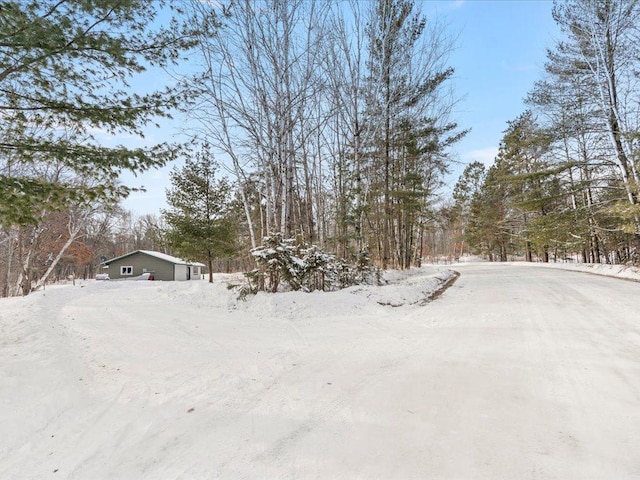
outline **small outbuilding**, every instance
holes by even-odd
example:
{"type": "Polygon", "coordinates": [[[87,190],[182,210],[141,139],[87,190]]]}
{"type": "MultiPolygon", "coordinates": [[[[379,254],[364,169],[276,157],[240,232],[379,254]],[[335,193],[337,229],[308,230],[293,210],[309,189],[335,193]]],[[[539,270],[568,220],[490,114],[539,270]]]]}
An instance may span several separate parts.
{"type": "Polygon", "coordinates": [[[202,278],[203,269],[206,265],[196,262],[188,262],[176,257],[159,252],[144,250],[138,250],[106,261],[102,264],[109,269],[104,272],[108,272],[110,279],[123,279],[140,277],[145,274],[151,274],[154,280],[175,281],[197,280],[202,278]]]}

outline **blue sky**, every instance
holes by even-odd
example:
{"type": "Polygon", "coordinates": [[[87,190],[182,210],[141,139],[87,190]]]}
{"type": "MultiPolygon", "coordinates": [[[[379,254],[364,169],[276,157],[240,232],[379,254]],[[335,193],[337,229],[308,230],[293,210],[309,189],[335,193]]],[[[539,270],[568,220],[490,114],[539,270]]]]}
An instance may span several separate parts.
{"type": "MultiPolygon", "coordinates": [[[[475,160],[491,165],[508,121],[514,119],[526,109],[523,99],[536,81],[542,77],[546,50],[553,46],[559,32],[551,16],[553,1],[542,0],[417,0],[427,18],[435,14],[448,23],[452,33],[458,35],[457,48],[451,55],[450,65],[455,68],[455,89],[461,100],[457,106],[455,117],[461,128],[471,128],[471,132],[452,149],[460,163],[452,166],[452,172],[447,178],[448,190],[452,189],[465,165],[475,160]]],[[[149,213],[158,215],[161,208],[165,208],[165,190],[169,184],[168,176],[171,166],[134,177],[122,177],[128,184],[147,187],[148,192],[134,194],[124,202],[124,207],[139,215],[149,213]]],[[[152,143],[168,130],[164,127],[162,133],[150,132],[146,140],[152,143]]]]}
{"type": "MultiPolygon", "coordinates": [[[[514,119],[526,108],[523,99],[536,81],[542,78],[546,52],[558,37],[558,31],[551,16],[553,2],[544,0],[497,0],[493,1],[477,0],[459,1],[423,2],[424,12],[436,11],[448,21],[452,29],[459,32],[458,47],[451,57],[451,64],[456,70],[455,87],[462,100],[458,106],[456,117],[461,127],[473,129],[454,149],[464,164],[477,160],[488,165],[492,163],[508,121],[514,119]]],[[[458,169],[454,169],[454,183],[459,173],[458,169]]]]}

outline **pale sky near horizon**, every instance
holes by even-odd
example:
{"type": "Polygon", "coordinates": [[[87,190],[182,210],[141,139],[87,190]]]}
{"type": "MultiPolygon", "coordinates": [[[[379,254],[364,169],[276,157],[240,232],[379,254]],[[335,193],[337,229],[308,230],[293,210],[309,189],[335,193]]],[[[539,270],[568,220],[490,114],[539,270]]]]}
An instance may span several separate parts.
{"type": "MultiPolygon", "coordinates": [[[[449,64],[455,68],[455,91],[461,99],[456,109],[455,119],[462,129],[470,128],[471,132],[452,149],[460,163],[451,166],[452,173],[445,179],[450,191],[465,165],[477,160],[487,165],[492,163],[508,121],[514,119],[526,109],[523,99],[536,81],[542,78],[546,51],[553,46],[559,35],[551,14],[553,2],[548,0],[417,0],[427,18],[435,14],[448,23],[451,33],[458,36],[457,48],[451,55],[449,64]]],[[[133,186],[146,186],[147,192],[133,193],[122,205],[136,215],[159,214],[161,208],[166,208],[165,190],[169,185],[168,173],[173,166],[169,166],[134,177],[128,175],[122,179],[133,186]]],[[[151,131],[147,141],[166,140],[155,138],[151,131]]]]}

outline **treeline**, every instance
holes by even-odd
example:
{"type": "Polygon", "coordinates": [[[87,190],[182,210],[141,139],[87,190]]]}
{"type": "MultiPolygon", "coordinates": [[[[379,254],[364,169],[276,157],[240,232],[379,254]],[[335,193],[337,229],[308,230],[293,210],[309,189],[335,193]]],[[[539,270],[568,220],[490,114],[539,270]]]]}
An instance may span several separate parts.
{"type": "Polygon", "coordinates": [[[200,36],[194,60],[202,69],[190,82],[192,94],[191,118],[200,125],[200,133],[228,162],[244,213],[244,224],[251,249],[259,245],[262,238],[279,231],[286,238],[298,237],[352,261],[366,248],[380,266],[405,268],[421,260],[425,235],[431,226],[437,192],[450,163],[449,148],[464,135],[450,116],[455,100],[451,90],[453,70],[446,62],[453,45],[444,25],[421,14],[413,0],[392,0],[332,2],[311,0],[281,0],[266,2],[240,0],[223,7],[213,2],[192,2],[200,36]]]}
{"type": "MultiPolygon", "coordinates": [[[[365,249],[379,266],[404,268],[419,262],[436,216],[435,198],[450,162],[449,148],[464,135],[453,119],[452,69],[446,61],[453,45],[446,28],[436,19],[426,18],[412,0],[347,1],[293,0],[215,2],[159,0],[155,2],[19,0],[4,2],[0,11],[0,137],[0,244],[4,295],[29,292],[50,278],[73,268],[89,275],[88,260],[122,253],[111,245],[114,233],[94,227],[117,211],[118,202],[136,189],[117,181],[122,171],[141,172],[177,159],[195,160],[189,147],[165,142],[140,148],[115,143],[122,137],[141,139],[148,125],[179,110],[188,115],[193,144],[211,146],[211,155],[229,170],[228,194],[233,200],[232,229],[209,225],[209,231],[236,235],[235,242],[208,240],[208,261],[237,252],[239,262],[269,234],[278,233],[336,253],[340,259],[356,260],[365,249]],[[165,86],[155,81],[135,92],[140,72],[168,72],[165,86]],[[102,246],[87,245],[91,238],[102,246]]],[[[161,220],[168,225],[167,243],[157,248],[200,257],[205,251],[188,238],[190,221],[182,222],[168,210],[161,220]]],[[[221,212],[213,213],[207,221],[222,220],[221,212]]]]}
{"type": "Polygon", "coordinates": [[[554,4],[553,14],[564,36],[549,52],[544,75],[527,96],[528,110],[509,122],[494,163],[489,169],[476,162],[466,167],[448,204],[438,196],[452,161],[450,150],[465,133],[451,116],[456,102],[448,56],[454,46],[446,26],[420,12],[421,3],[407,0],[344,1],[294,0],[211,2],[192,0],[146,2],[41,0],[4,2],[0,11],[0,227],[0,283],[3,295],[27,294],[51,278],[69,275],[93,276],[102,257],[112,257],[139,248],[153,249],[208,263],[212,270],[253,268],[250,252],[273,234],[321,249],[352,265],[366,252],[373,264],[383,268],[407,268],[423,261],[453,260],[466,253],[481,254],[494,261],[515,258],[546,261],[572,259],[593,262],[640,262],[640,88],[639,2],[630,0],[571,0],[554,4]],[[119,211],[119,201],[135,189],[117,181],[122,171],[141,172],[181,158],[183,167],[174,169],[167,197],[169,208],[158,215],[133,221],[119,211]],[[141,148],[116,144],[119,137],[141,138],[149,124],[178,111],[188,117],[189,144],[161,143],[141,148]],[[157,88],[134,92],[137,74],[150,70],[171,72],[157,88]]]}
{"type": "Polygon", "coordinates": [[[0,296],[26,295],[34,288],[72,276],[76,278],[93,278],[100,270],[101,257],[112,258],[137,249],[145,249],[166,251],[167,245],[164,238],[162,220],[148,214],[136,219],[129,213],[119,209],[111,211],[83,209],[78,209],[71,211],[60,211],[43,214],[38,225],[26,226],[4,229],[0,234],[0,296]]]}
{"type": "Polygon", "coordinates": [[[459,254],[470,252],[483,255],[492,260],[520,259],[546,261],[574,260],[585,262],[640,263],[640,90],[637,85],[640,68],[640,3],[628,0],[572,0],[554,4],[553,15],[564,36],[548,53],[544,78],[537,82],[526,99],[530,108],[508,124],[494,164],[487,169],[477,162],[468,166],[455,187],[451,226],[457,233],[459,254]]]}
{"type": "MultiPolygon", "coordinates": [[[[119,0],[35,1],[2,1],[0,8],[0,216],[0,282],[2,296],[26,294],[51,279],[69,274],[88,275],[99,265],[99,257],[119,253],[119,232],[113,230],[113,216],[119,201],[136,189],[118,182],[122,171],[143,172],[178,158],[179,146],[167,142],[141,147],[120,145],[121,138],[141,139],[148,125],[164,117],[184,103],[184,89],[178,82],[143,91],[134,91],[131,86],[139,74],[149,69],[161,70],[178,64],[184,53],[195,45],[195,34],[177,2],[159,0],[152,2],[123,2],[119,0]]],[[[134,234],[122,228],[128,237],[134,234]]]]}

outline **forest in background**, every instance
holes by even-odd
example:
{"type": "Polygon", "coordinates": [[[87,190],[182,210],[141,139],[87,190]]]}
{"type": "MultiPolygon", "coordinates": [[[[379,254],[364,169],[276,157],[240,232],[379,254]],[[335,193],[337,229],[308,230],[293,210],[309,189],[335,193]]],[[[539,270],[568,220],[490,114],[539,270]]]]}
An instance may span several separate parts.
{"type": "Polygon", "coordinates": [[[552,12],[555,22],[560,26],[563,37],[548,53],[544,76],[531,89],[526,99],[530,109],[508,123],[494,164],[487,169],[479,162],[468,165],[455,188],[453,215],[462,241],[460,253],[467,248],[492,260],[506,260],[513,257],[530,261],[571,261],[640,264],[640,91],[638,82],[640,69],[640,10],[638,2],[626,0],[591,0],[584,1],[556,2],[552,12]]]}
{"type": "Polygon", "coordinates": [[[100,269],[100,261],[138,249],[156,250],[199,261],[209,260],[216,271],[248,271],[256,265],[249,252],[260,248],[263,238],[275,232],[302,245],[314,245],[346,261],[357,262],[364,252],[381,268],[408,268],[424,261],[453,261],[466,254],[481,255],[489,260],[568,261],[623,263],[640,261],[639,155],[638,2],[625,0],[557,1],[552,12],[564,36],[549,52],[545,74],[526,97],[529,109],[507,123],[498,155],[490,168],[476,161],[466,167],[449,199],[443,188],[443,177],[455,167],[454,146],[468,131],[453,118],[457,101],[449,55],[456,45],[449,28],[436,18],[424,18],[415,2],[400,0],[334,2],[317,0],[237,1],[223,5],[206,2],[107,2],[2,2],[0,93],[3,141],[0,145],[0,284],[3,296],[25,294],[49,281],[73,275],[91,279],[100,269]],[[179,159],[184,163],[172,171],[167,210],[138,218],[118,207],[131,188],[116,181],[121,171],[143,171],[179,159]],[[95,139],[95,130],[142,135],[145,125],[178,110],[185,113],[194,139],[185,146],[165,143],[144,149],[103,146],[95,139]],[[175,82],[153,92],[130,92],[131,79],[151,66],[168,70],[175,82]]]}

